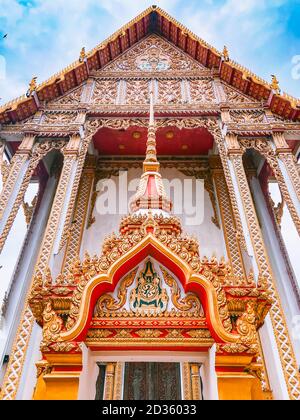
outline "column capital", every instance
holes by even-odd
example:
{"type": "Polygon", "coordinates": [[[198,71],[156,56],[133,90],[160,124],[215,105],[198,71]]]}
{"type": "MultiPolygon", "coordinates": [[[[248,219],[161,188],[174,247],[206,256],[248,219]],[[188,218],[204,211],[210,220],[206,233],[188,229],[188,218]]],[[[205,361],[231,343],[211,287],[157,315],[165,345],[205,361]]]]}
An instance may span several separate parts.
{"type": "Polygon", "coordinates": [[[220,104],[221,118],[221,120],[223,124],[227,124],[231,122],[230,113],[230,109],[227,105],[223,104],[220,104]]]}
{"type": "Polygon", "coordinates": [[[24,136],[20,145],[16,153],[19,154],[30,154],[33,148],[35,142],[36,136],[36,134],[34,133],[24,133],[24,136]]]}
{"type": "Polygon", "coordinates": [[[243,355],[237,356],[236,354],[233,356],[216,355],[216,371],[218,382],[219,400],[244,400],[263,399],[261,387],[259,382],[255,376],[248,369],[252,362],[253,356],[249,355],[245,356],[243,355]],[[260,389],[260,393],[256,391],[257,385],[260,389]]]}
{"type": "Polygon", "coordinates": [[[80,148],[81,142],[81,138],[80,133],[74,133],[70,135],[69,140],[63,152],[65,156],[69,156],[71,155],[78,156],[78,155],[80,148]]]}
{"type": "MultiPolygon", "coordinates": [[[[42,399],[43,400],[76,400],[78,396],[79,379],[82,368],[82,354],[71,354],[61,353],[51,354],[53,353],[44,355],[46,362],[43,363],[43,368],[46,367],[46,371],[44,375],[38,378],[37,384],[33,398],[36,400],[42,399]]],[[[38,363],[36,367],[40,367],[38,363]]]]}
{"type": "Polygon", "coordinates": [[[277,154],[282,153],[291,152],[291,150],[287,143],[285,139],[284,132],[280,131],[274,131],[272,134],[273,139],[277,154]]]}
{"type": "Polygon", "coordinates": [[[227,133],[225,136],[225,140],[227,152],[228,157],[229,156],[240,155],[242,156],[243,155],[243,151],[239,143],[237,134],[233,133],[227,133]]]}

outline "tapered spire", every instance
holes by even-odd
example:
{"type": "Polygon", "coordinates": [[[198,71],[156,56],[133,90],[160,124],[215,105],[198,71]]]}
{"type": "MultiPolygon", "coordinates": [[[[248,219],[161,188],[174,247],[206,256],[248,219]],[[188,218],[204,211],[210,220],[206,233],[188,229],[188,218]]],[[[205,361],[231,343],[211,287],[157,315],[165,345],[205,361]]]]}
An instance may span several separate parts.
{"type": "Polygon", "coordinates": [[[151,171],[159,171],[159,163],[157,159],[156,144],[156,131],[154,117],[154,105],[153,92],[151,89],[150,94],[150,102],[149,123],[147,137],[147,141],[146,156],[143,164],[143,168],[144,172],[151,171]]]}
{"type": "Polygon", "coordinates": [[[143,173],[140,180],[139,186],[136,193],[130,201],[130,209],[132,212],[136,212],[140,210],[148,210],[161,211],[169,213],[172,208],[172,204],[166,194],[159,169],[160,165],[157,159],[156,142],[156,131],[154,115],[154,103],[153,92],[151,89],[150,96],[149,123],[147,136],[146,153],[145,159],[143,163],[143,173]]]}

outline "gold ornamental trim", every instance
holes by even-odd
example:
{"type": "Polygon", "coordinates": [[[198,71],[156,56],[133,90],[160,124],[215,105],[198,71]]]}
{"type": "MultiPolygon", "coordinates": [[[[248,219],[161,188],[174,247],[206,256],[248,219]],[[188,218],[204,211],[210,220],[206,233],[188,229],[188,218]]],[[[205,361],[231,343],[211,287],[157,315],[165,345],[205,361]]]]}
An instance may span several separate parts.
{"type": "Polygon", "coordinates": [[[187,284],[194,282],[199,284],[204,288],[207,295],[209,315],[214,329],[221,339],[226,342],[235,342],[239,339],[239,335],[231,334],[225,331],[218,310],[218,297],[214,286],[202,275],[193,273],[188,264],[182,260],[166,246],[165,246],[150,233],[128,252],[123,255],[115,262],[111,266],[107,272],[99,275],[90,280],[83,292],[78,317],[74,326],[68,331],[61,332],[60,336],[62,341],[71,341],[81,334],[84,329],[86,324],[88,311],[90,304],[92,293],[96,286],[104,282],[112,284],[112,279],[119,268],[127,261],[150,244],[161,253],[166,256],[180,268],[187,280],[187,284]]]}

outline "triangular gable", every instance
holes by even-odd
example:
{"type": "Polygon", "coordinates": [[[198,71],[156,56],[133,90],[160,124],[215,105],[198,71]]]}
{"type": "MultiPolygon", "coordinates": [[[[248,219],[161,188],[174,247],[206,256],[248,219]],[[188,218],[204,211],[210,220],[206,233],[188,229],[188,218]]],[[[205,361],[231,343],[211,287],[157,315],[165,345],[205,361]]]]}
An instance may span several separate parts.
{"type": "Polygon", "coordinates": [[[221,80],[241,92],[258,101],[262,101],[272,112],[285,118],[297,121],[300,117],[300,100],[274,90],[270,84],[229,58],[224,56],[214,48],[186,28],[157,6],[151,6],[87,54],[83,53],[78,60],[37,87],[28,96],[24,95],[0,107],[0,123],[7,123],[21,121],[35,114],[43,102],[55,99],[80,85],[89,78],[90,72],[104,68],[116,58],[135,45],[142,39],[154,33],[163,37],[179,49],[208,69],[214,69],[218,74],[221,80]]]}
{"type": "Polygon", "coordinates": [[[74,89],[51,102],[52,104],[63,105],[72,105],[79,104],[81,100],[82,90],[83,90],[83,86],[79,86],[79,87],[74,89]]]}
{"type": "Polygon", "coordinates": [[[137,71],[148,75],[151,73],[182,72],[202,70],[206,69],[201,63],[197,62],[165,40],[156,35],[150,35],[126,52],[120,57],[115,59],[112,63],[108,64],[101,72],[128,72],[137,71]]]}
{"type": "Polygon", "coordinates": [[[233,104],[239,104],[254,103],[259,106],[259,101],[257,101],[251,97],[240,92],[236,89],[229,85],[224,83],[222,83],[222,85],[223,89],[228,101],[233,104]]]}

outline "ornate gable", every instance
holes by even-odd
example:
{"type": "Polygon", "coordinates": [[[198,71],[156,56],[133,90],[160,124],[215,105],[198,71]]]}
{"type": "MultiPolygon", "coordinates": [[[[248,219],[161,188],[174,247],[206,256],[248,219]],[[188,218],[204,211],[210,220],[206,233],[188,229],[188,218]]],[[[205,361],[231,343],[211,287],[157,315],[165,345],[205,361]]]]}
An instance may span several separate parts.
{"type": "Polygon", "coordinates": [[[260,102],[259,102],[255,100],[251,97],[247,95],[240,92],[231,86],[228,85],[222,82],[222,86],[228,102],[230,102],[233,104],[237,104],[235,105],[254,103],[252,104],[260,105],[260,102]]]}
{"type": "Polygon", "coordinates": [[[192,59],[187,55],[157,35],[151,35],[140,42],[104,68],[101,72],[141,72],[146,75],[151,75],[154,73],[165,74],[163,73],[186,72],[199,71],[199,69],[205,70],[205,67],[192,59]]]}
{"type": "Polygon", "coordinates": [[[80,103],[83,87],[82,85],[65,94],[59,98],[51,102],[51,104],[56,105],[75,105],[80,103]]]}
{"type": "Polygon", "coordinates": [[[141,317],[175,317],[179,318],[204,317],[204,312],[200,300],[196,294],[190,292],[185,294],[178,280],[163,267],[153,263],[149,258],[140,268],[132,271],[128,274],[120,281],[120,285],[114,293],[108,293],[101,296],[96,305],[94,312],[95,317],[130,317],[134,316],[141,317]]]}

